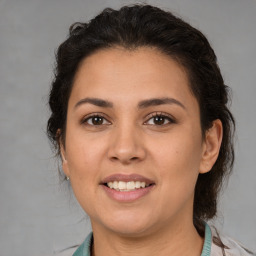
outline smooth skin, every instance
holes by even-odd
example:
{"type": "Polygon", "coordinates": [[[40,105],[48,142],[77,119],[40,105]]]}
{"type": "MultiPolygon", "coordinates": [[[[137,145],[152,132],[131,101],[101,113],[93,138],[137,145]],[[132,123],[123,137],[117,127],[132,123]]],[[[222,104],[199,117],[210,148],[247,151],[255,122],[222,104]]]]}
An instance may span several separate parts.
{"type": "Polygon", "coordinates": [[[113,256],[138,255],[142,256],[155,255],[161,256],[172,255],[200,255],[203,247],[203,240],[197,232],[193,224],[193,204],[195,184],[199,173],[205,173],[210,171],[218,156],[222,138],[222,125],[220,120],[215,120],[212,127],[202,136],[200,124],[200,112],[198,102],[191,92],[187,75],[184,69],[178,63],[155,48],[143,47],[133,50],[127,50],[119,47],[101,50],[84,59],[77,71],[68,104],[67,123],[65,137],[65,145],[61,144],[61,148],[63,163],[63,170],[70,180],[75,196],[84,210],[89,216],[91,221],[94,237],[93,256],[109,255],[113,256]],[[154,186],[148,194],[132,202],[119,202],[109,197],[100,184],[102,180],[108,176],[116,173],[127,174],[140,174],[154,181],[154,186]],[[158,103],[149,100],[158,98],[158,103]],[[163,102],[165,98],[169,98],[168,102],[163,102]]]}

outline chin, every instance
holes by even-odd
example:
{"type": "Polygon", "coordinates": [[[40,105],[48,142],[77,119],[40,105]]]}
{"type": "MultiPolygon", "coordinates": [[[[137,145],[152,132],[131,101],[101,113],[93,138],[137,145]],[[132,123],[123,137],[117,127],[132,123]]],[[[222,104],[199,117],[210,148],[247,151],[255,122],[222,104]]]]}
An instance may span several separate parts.
{"type": "Polygon", "coordinates": [[[127,214],[121,217],[115,216],[114,216],[110,218],[104,223],[105,227],[115,233],[121,235],[119,236],[134,237],[138,237],[147,234],[152,228],[154,226],[152,222],[152,218],[147,217],[143,215],[132,215],[134,214],[127,215],[127,214]]]}
{"type": "Polygon", "coordinates": [[[149,227],[146,227],[142,225],[135,224],[131,225],[132,224],[126,225],[128,224],[123,224],[121,225],[115,225],[111,227],[111,231],[121,236],[128,237],[138,237],[143,236],[148,233],[149,227]]]}

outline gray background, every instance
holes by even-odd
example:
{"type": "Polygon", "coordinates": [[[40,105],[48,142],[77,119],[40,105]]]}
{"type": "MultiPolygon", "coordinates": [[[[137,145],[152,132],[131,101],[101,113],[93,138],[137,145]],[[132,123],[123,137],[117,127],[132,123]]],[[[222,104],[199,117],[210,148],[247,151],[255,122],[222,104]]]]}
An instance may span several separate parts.
{"type": "MultiPolygon", "coordinates": [[[[89,231],[91,226],[72,196],[71,189],[64,185],[59,185],[57,166],[45,134],[45,128],[48,116],[47,97],[54,64],[54,51],[59,43],[65,39],[70,24],[76,21],[87,21],[105,7],[117,8],[124,4],[136,2],[132,1],[99,0],[95,1],[69,0],[21,0],[0,0],[0,112],[0,143],[1,147],[0,166],[0,256],[30,256],[51,255],[55,252],[81,242],[89,231]]],[[[219,216],[215,223],[224,233],[239,240],[252,249],[256,251],[256,171],[255,167],[256,123],[256,10],[256,0],[163,0],[161,1],[144,1],[172,11],[205,33],[215,49],[225,81],[233,90],[233,100],[232,109],[237,120],[236,163],[233,175],[224,194],[221,198],[219,216]]]]}

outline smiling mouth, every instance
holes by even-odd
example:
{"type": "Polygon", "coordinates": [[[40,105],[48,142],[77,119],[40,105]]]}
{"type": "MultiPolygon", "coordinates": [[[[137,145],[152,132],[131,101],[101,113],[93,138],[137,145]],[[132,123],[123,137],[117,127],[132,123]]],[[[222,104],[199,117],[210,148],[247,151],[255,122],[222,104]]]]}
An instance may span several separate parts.
{"type": "Polygon", "coordinates": [[[117,173],[103,179],[101,183],[101,185],[103,185],[107,188],[114,192],[115,191],[125,192],[136,191],[140,191],[145,190],[154,185],[156,185],[154,181],[144,176],[135,173],[131,174],[125,174],[117,173]]]}
{"type": "Polygon", "coordinates": [[[147,183],[143,181],[127,181],[129,182],[121,181],[109,181],[111,182],[103,183],[104,186],[106,186],[111,189],[122,192],[136,191],[137,190],[146,188],[155,184],[151,183],[147,183]]]}

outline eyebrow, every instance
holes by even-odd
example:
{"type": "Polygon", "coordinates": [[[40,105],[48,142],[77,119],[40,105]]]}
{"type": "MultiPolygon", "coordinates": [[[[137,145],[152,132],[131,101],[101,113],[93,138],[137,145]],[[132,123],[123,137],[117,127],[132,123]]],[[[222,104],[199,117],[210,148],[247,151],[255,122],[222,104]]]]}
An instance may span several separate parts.
{"type": "MultiPolygon", "coordinates": [[[[186,109],[184,105],[179,101],[173,98],[165,97],[163,98],[155,98],[144,100],[139,102],[137,107],[140,109],[148,108],[148,107],[161,105],[168,104],[175,104],[183,108],[184,109],[186,109]]],[[[97,98],[84,98],[76,103],[75,108],[76,108],[81,105],[84,104],[88,103],[93,105],[105,108],[113,108],[113,103],[109,101],[97,98]]]]}
{"type": "Polygon", "coordinates": [[[81,105],[84,104],[89,103],[94,105],[97,106],[105,108],[111,108],[113,107],[113,103],[110,102],[106,100],[104,100],[97,98],[85,98],[81,100],[76,103],[75,108],[76,108],[81,105]]]}
{"type": "Polygon", "coordinates": [[[155,98],[141,101],[140,103],[139,101],[138,107],[139,109],[146,108],[151,106],[155,106],[167,104],[175,104],[183,108],[184,109],[186,109],[184,105],[179,101],[173,98],[165,97],[163,98],[155,98]]]}

